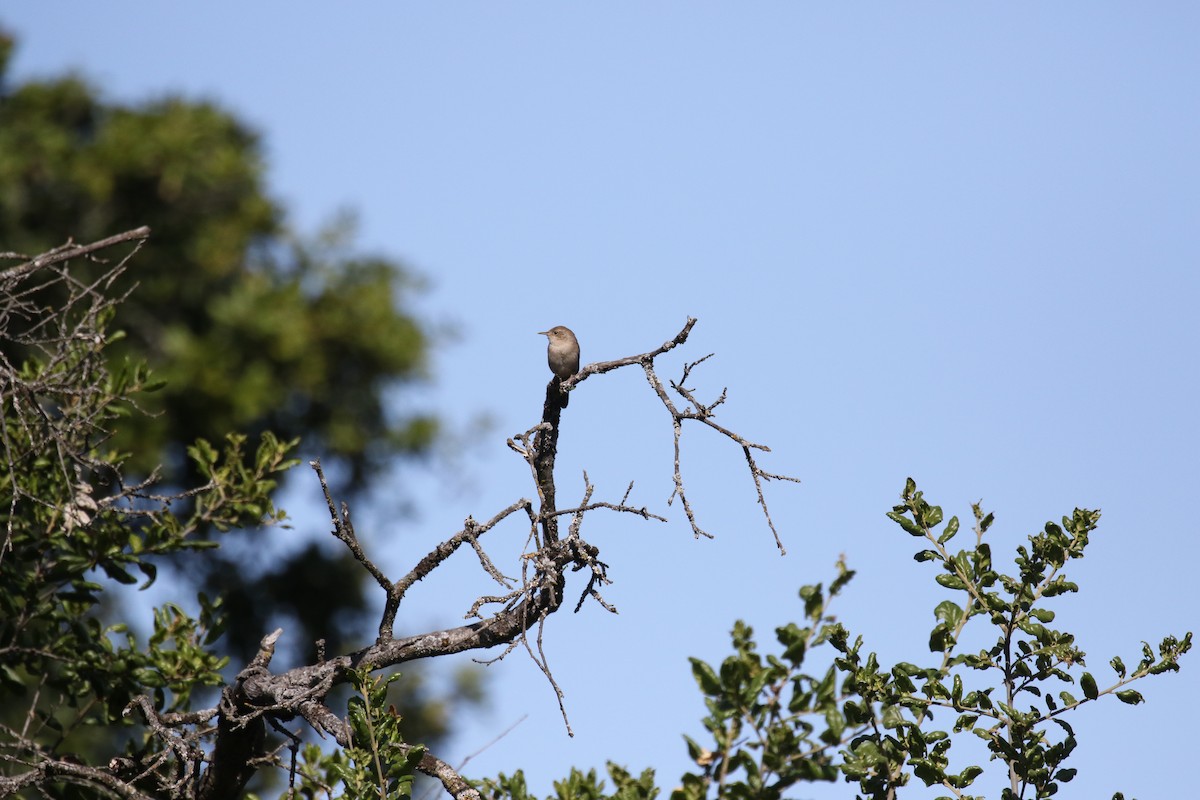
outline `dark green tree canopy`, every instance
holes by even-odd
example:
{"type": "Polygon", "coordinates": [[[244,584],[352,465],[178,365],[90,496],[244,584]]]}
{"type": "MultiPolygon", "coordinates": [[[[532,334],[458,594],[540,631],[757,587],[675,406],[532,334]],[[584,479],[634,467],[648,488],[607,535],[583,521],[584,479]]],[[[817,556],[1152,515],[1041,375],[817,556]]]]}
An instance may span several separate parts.
{"type": "MultiPolygon", "coordinates": [[[[299,440],[298,455],[321,457],[337,490],[352,493],[365,488],[382,466],[426,454],[438,431],[432,414],[398,410],[397,397],[427,376],[430,333],[409,307],[421,284],[393,259],[359,256],[348,247],[349,224],[304,240],[289,231],[285,212],[266,189],[266,168],[259,136],[218,104],[173,96],[135,103],[112,102],[79,75],[14,83],[5,72],[14,41],[0,33],[0,251],[33,256],[68,241],[91,242],[145,226],[154,232],[142,245],[133,268],[117,272],[103,292],[115,299],[103,358],[114,375],[143,362],[161,389],[136,395],[136,408],[105,425],[128,480],[158,473],[165,488],[192,487],[206,480],[186,453],[199,438],[220,444],[231,431],[254,438],[271,431],[279,441],[299,440]]],[[[322,551],[323,570],[313,570],[314,546],[268,564],[225,546],[188,566],[180,580],[194,584],[235,612],[220,645],[236,655],[253,652],[269,619],[289,621],[299,643],[325,639],[331,649],[344,647],[363,632],[352,622],[364,606],[362,580],[345,553],[322,551]]],[[[0,343],[0,354],[14,365],[41,355],[22,343],[22,326],[38,323],[18,315],[7,320],[9,336],[0,343]]],[[[62,308],[71,296],[62,282],[42,281],[34,291],[42,308],[62,308]]],[[[71,277],[85,284],[107,275],[110,264],[77,258],[71,277]]],[[[196,537],[216,537],[216,530],[200,521],[196,537]]],[[[178,553],[165,551],[163,562],[179,564],[178,553]]],[[[112,260],[108,251],[92,257],[112,260]]]]}
{"type": "Polygon", "coordinates": [[[120,307],[115,325],[129,336],[108,355],[117,361],[143,358],[167,386],[147,402],[149,415],[129,419],[119,430],[120,442],[135,454],[130,467],[147,472],[160,464],[177,480],[186,447],[197,438],[218,439],[231,429],[253,434],[269,430],[284,438],[301,437],[303,451],[323,454],[343,488],[360,489],[371,473],[396,456],[418,454],[428,448],[437,430],[433,417],[423,413],[397,414],[387,407],[387,392],[426,378],[428,333],[405,306],[418,284],[393,260],[350,255],[335,235],[320,243],[303,243],[288,233],[282,208],[265,192],[263,152],[257,135],[216,104],[171,97],[138,104],[110,103],[78,76],[12,86],[0,75],[0,242],[6,250],[36,255],[72,238],[91,242],[121,231],[148,225],[155,233],[122,285],[138,287],[120,307]]]}

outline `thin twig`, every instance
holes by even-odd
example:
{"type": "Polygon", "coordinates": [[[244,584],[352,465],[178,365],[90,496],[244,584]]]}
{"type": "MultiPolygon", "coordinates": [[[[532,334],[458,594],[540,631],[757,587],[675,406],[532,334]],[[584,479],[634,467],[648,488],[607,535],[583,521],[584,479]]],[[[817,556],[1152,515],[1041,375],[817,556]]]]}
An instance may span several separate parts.
{"type": "Polygon", "coordinates": [[[343,502],[339,514],[319,460],[315,459],[308,463],[317,474],[327,505],[333,525],[333,536],[345,544],[355,558],[368,572],[383,589],[387,597],[384,618],[379,627],[378,633],[381,638],[391,637],[395,611],[399,601],[392,583],[378,566],[366,556],[359,542],[351,520],[349,506],[343,502]]]}
{"type": "MultiPolygon", "coordinates": [[[[527,719],[529,715],[525,714],[503,731],[481,747],[463,758],[454,769],[457,773],[461,774],[463,770],[471,760],[485,752],[504,738],[527,719]]],[[[422,796],[419,800],[428,800],[437,788],[431,786],[422,796]]]]}

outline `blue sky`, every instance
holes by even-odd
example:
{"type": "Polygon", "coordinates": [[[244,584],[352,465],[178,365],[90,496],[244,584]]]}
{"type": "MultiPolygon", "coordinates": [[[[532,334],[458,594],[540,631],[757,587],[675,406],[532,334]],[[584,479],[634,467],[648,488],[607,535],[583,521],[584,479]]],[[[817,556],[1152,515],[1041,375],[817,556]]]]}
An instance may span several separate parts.
{"type": "MultiPolygon", "coordinates": [[[[1087,558],[1069,571],[1083,591],[1059,604],[1059,623],[1076,634],[1103,686],[1113,654],[1134,662],[1141,643],[1198,627],[1195,520],[1200,432],[1196,419],[1200,223],[1200,7],[1190,3],[906,4],[697,3],[342,4],[9,4],[0,20],[20,37],[12,73],[19,80],[80,69],[111,98],[132,102],[171,92],[220,101],[262,132],[272,190],[308,233],[343,208],[359,213],[362,247],[400,258],[431,281],[420,313],[461,333],[436,352],[436,385],[426,398],[457,429],[486,413],[494,422],[454,463],[378,490],[414,498],[414,518],[363,509],[374,547],[397,575],[470,514],[481,520],[533,489],[503,439],[536,423],[547,373],[540,330],[566,323],[580,336],[585,363],[649,350],[698,317],[691,343],[660,368],[675,379],[683,361],[716,352],[694,377],[701,398],[730,389],[722,423],[773,448],[761,466],[804,479],[768,487],[768,500],[790,554],[777,555],[736,448],[697,429],[685,431],[684,474],[712,541],[695,541],[670,494],[670,424],[639,375],[627,371],[589,380],[572,396],[559,449],[560,498],[578,497],[585,468],[602,498],[613,500],[635,479],[634,499],[670,516],[667,526],[596,514],[584,528],[611,567],[616,618],[594,605],[550,621],[545,644],[577,736],[566,737],[544,677],[519,651],[492,668],[492,710],[466,721],[446,760],[455,764],[526,714],[529,718],[466,767],[472,777],[523,768],[539,790],[574,766],[656,766],[667,788],[687,765],[680,733],[697,734],[703,710],[686,657],[723,658],[732,621],[743,617],[769,642],[773,627],[799,617],[798,586],[830,579],[839,553],[858,571],[837,613],[885,659],[920,661],[939,594],[909,537],[884,518],[909,474],[949,514],[969,517],[973,500],[996,512],[992,550],[1008,554],[1029,534],[1080,505],[1105,512],[1087,558]]],[[[1200,708],[1200,667],[1191,656],[1181,672],[1140,684],[1146,705],[1103,704],[1074,718],[1081,738],[1067,797],[1178,795],[1191,754],[1181,709],[1200,708]]],[[[465,557],[406,604],[408,630],[454,623],[489,582],[465,557]]],[[[291,507],[299,529],[324,530],[315,482],[291,507]]],[[[524,535],[518,526],[496,534],[494,556],[514,561],[524,535]]],[[[794,797],[852,797],[842,784],[801,789],[794,797]]]]}

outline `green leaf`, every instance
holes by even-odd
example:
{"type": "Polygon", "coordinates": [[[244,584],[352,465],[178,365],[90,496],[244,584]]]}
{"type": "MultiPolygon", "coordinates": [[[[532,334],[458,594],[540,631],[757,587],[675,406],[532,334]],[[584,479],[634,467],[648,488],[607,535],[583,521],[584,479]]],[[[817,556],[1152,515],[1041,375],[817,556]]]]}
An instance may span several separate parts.
{"type": "Polygon", "coordinates": [[[824,716],[827,727],[828,726],[830,737],[833,742],[839,742],[846,727],[846,719],[835,706],[831,706],[826,709],[824,716]]]}
{"type": "Polygon", "coordinates": [[[805,605],[805,613],[808,618],[815,620],[819,619],[824,607],[824,600],[821,584],[802,586],[799,594],[805,605]]]}
{"type": "Polygon", "coordinates": [[[695,658],[690,658],[693,675],[703,693],[711,697],[719,695],[722,690],[722,684],[712,667],[705,662],[695,658]]]}
{"type": "Polygon", "coordinates": [[[1032,621],[1028,618],[1023,618],[1018,623],[1018,628],[1036,639],[1040,641],[1046,632],[1044,626],[1032,621]]]}
{"type": "Polygon", "coordinates": [[[906,723],[900,708],[898,706],[890,705],[884,707],[882,715],[882,722],[885,728],[890,729],[897,729],[906,723]]]}
{"type": "Polygon", "coordinates": [[[1134,705],[1144,702],[1143,696],[1135,690],[1122,690],[1115,693],[1119,700],[1124,703],[1134,705]]]}
{"type": "Polygon", "coordinates": [[[782,656],[792,664],[797,666],[803,663],[808,648],[808,639],[811,629],[802,629],[793,623],[789,623],[776,629],[777,640],[784,648],[782,656]]]}
{"type": "Polygon", "coordinates": [[[929,648],[931,652],[945,652],[952,642],[952,638],[948,626],[944,623],[940,623],[930,632],[929,643],[929,648]]]}
{"type": "Polygon", "coordinates": [[[921,521],[926,529],[930,529],[940,524],[943,518],[943,512],[940,506],[928,506],[922,516],[921,521]]]}
{"type": "Polygon", "coordinates": [[[115,580],[120,583],[128,585],[138,583],[137,579],[122,568],[115,564],[106,562],[100,565],[102,569],[108,577],[115,580]]]}
{"type": "Polygon", "coordinates": [[[910,761],[913,767],[913,774],[924,782],[926,786],[930,786],[941,783],[945,779],[945,774],[943,770],[928,759],[919,758],[915,758],[910,761]]]}
{"type": "Polygon", "coordinates": [[[215,464],[218,458],[218,454],[215,448],[206,440],[202,439],[198,439],[191,447],[187,448],[187,452],[204,474],[209,475],[211,466],[215,464]]]}
{"type": "Polygon", "coordinates": [[[902,527],[907,532],[911,535],[917,537],[924,537],[927,533],[914,522],[910,519],[894,511],[887,512],[887,516],[902,527]]]}
{"type": "Polygon", "coordinates": [[[847,700],[843,706],[843,711],[846,722],[850,725],[855,725],[864,723],[870,718],[862,706],[858,703],[852,700],[847,700]]]}
{"type": "Polygon", "coordinates": [[[963,714],[959,716],[954,725],[954,732],[960,732],[972,727],[977,720],[979,715],[975,714],[963,714]]]}
{"type": "Polygon", "coordinates": [[[960,525],[957,516],[952,516],[948,521],[946,527],[937,540],[939,544],[944,544],[954,537],[958,532],[960,525]]]}
{"type": "Polygon", "coordinates": [[[962,617],[963,611],[961,607],[949,600],[944,600],[935,609],[935,617],[953,627],[957,625],[962,617]]]}
{"type": "Polygon", "coordinates": [[[1062,718],[1057,717],[1050,720],[1050,721],[1062,728],[1071,739],[1074,739],[1075,733],[1072,726],[1062,718]]]}
{"type": "Polygon", "coordinates": [[[916,687],[913,681],[908,676],[901,673],[897,675],[893,669],[893,683],[897,690],[904,693],[912,693],[916,691],[916,687]]]}
{"type": "Polygon", "coordinates": [[[846,568],[844,561],[840,558],[836,565],[839,571],[838,576],[831,582],[829,592],[830,597],[837,595],[856,575],[856,571],[846,568]]]}
{"type": "Polygon", "coordinates": [[[977,777],[983,773],[983,769],[978,766],[969,766],[960,773],[952,778],[951,782],[954,787],[960,789],[970,786],[977,777]]]}
{"type": "Polygon", "coordinates": [[[936,576],[935,581],[946,588],[958,590],[964,590],[966,586],[962,579],[955,575],[948,573],[943,573],[936,576]]]}
{"type": "Polygon", "coordinates": [[[1095,700],[1098,696],[1098,690],[1096,682],[1093,676],[1089,673],[1085,672],[1080,681],[1080,686],[1086,698],[1090,700],[1095,700]]]}

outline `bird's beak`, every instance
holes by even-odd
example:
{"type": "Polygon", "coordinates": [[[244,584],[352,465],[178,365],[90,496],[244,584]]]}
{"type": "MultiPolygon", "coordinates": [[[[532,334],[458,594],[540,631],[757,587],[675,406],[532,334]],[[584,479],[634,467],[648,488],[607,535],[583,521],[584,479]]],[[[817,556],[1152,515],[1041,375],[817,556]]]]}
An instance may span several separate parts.
{"type": "Polygon", "coordinates": [[[538,332],[537,335],[549,335],[549,331],[544,331],[542,332],[538,332]]]}

